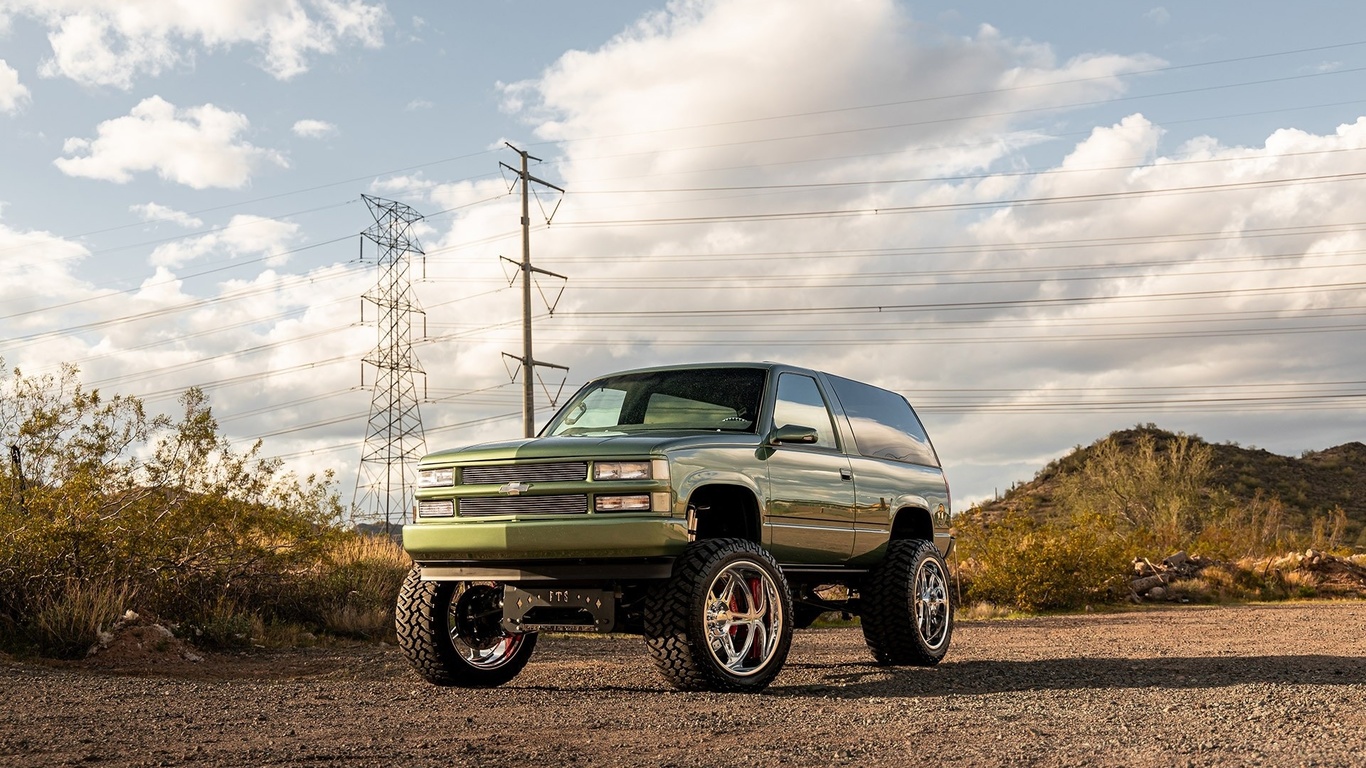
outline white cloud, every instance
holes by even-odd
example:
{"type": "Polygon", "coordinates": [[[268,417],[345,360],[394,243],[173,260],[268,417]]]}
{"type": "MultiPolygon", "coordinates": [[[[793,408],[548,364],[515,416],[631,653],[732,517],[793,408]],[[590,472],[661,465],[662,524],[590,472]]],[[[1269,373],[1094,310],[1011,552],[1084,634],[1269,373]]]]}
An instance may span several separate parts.
{"type": "MultiPolygon", "coordinates": [[[[555,161],[536,173],[570,190],[552,226],[533,237],[538,266],[571,276],[559,310],[538,326],[537,358],[573,364],[572,381],[620,367],[703,359],[784,359],[880,383],[906,392],[921,408],[952,473],[967,479],[957,499],[979,497],[1020,478],[1020,468],[1140,420],[1265,446],[1328,424],[1308,448],[1344,441],[1363,426],[1333,426],[1334,413],[1241,412],[1231,417],[1180,405],[1203,387],[1297,380],[1361,380],[1366,372],[1342,355],[1344,334],[1314,329],[1347,312],[1348,292],[1296,287],[1359,280],[1366,233],[1293,230],[1312,222],[1356,222],[1351,183],[1276,184],[1218,191],[1222,184],[1366,172],[1366,120],[1327,136],[1278,131],[1260,148],[1227,147],[1214,138],[1164,149],[1162,127],[1136,114],[1097,128],[1081,141],[1040,143],[1056,130],[1073,130],[1071,104],[1097,103],[1126,92],[1126,74],[1152,68],[1155,57],[1086,54],[1061,62],[1048,45],[1011,39],[986,26],[973,38],[923,35],[895,2],[730,1],[673,3],[594,50],[567,52],[536,79],[503,86],[505,105],[556,146],[536,153],[555,161]],[[695,313],[685,317],[658,317],[661,308],[695,313]]],[[[465,210],[430,251],[456,250],[459,264],[428,263],[431,278],[496,288],[516,201],[465,210]]],[[[506,294],[462,303],[461,350],[490,359],[517,347],[516,326],[488,327],[512,311],[506,294]]],[[[441,206],[500,192],[497,183],[442,186],[430,198],[441,206]]],[[[450,326],[428,305],[428,323],[450,326]]],[[[426,364],[436,381],[446,360],[426,364]]]]}
{"type": "MultiPolygon", "coordinates": [[[[6,278],[0,282],[0,315],[20,314],[4,321],[9,329],[22,329],[46,320],[41,314],[22,314],[41,308],[56,299],[64,302],[83,299],[92,294],[90,287],[72,275],[74,268],[90,254],[86,248],[47,232],[15,230],[0,222],[0,257],[5,263],[6,278]]],[[[17,335],[7,331],[6,337],[17,335]]]]}
{"type": "Polygon", "coordinates": [[[304,119],[295,122],[292,128],[294,134],[304,138],[321,138],[337,134],[338,130],[334,124],[324,121],[313,119],[304,119]]]}
{"type": "MultiPolygon", "coordinates": [[[[1357,283],[1366,281],[1366,243],[1352,174],[1366,172],[1366,121],[1349,122],[1333,133],[1277,130],[1260,146],[1230,146],[1213,135],[1173,147],[1161,124],[1101,103],[1126,92],[1126,73],[1151,68],[1153,57],[1092,54],[1061,61],[1048,45],[1011,38],[987,27],[967,38],[939,34],[907,16],[904,3],[787,0],[672,3],[596,49],[566,53],[538,78],[504,87],[507,103],[541,140],[534,174],[569,188],[552,227],[539,227],[560,197],[543,189],[532,207],[535,265],[571,277],[556,314],[536,321],[536,357],[571,366],[570,385],[618,367],[713,359],[781,359],[879,383],[905,392],[920,409],[953,480],[957,507],[1025,478],[1047,460],[1114,429],[1142,421],[1291,453],[1361,438],[1361,410],[1274,409],[1219,397],[1254,398],[1284,381],[1366,381],[1356,345],[1361,328],[1357,283]]],[[[272,410],[231,423],[239,435],[265,434],[307,423],[326,425],[269,439],[266,451],[282,453],[355,441],[368,400],[357,388],[356,360],[377,341],[373,325],[358,326],[357,297],[375,282],[375,270],[339,265],[296,277],[273,270],[204,290],[203,280],[175,282],[176,265],[282,259],[303,235],[278,221],[244,219],[223,230],[157,248],[152,261],[164,270],[135,299],[100,310],[108,317],[194,300],[191,289],[228,298],[163,318],[115,323],[97,339],[67,333],[63,343],[123,349],[103,376],[126,376],[110,390],[134,392],[251,376],[213,392],[219,414],[272,410]]],[[[458,430],[441,428],[520,410],[520,389],[506,384],[499,354],[520,350],[520,297],[498,257],[517,255],[519,201],[498,177],[449,184],[426,173],[375,182],[376,192],[423,198],[441,232],[418,231],[429,256],[415,286],[434,342],[416,347],[432,392],[423,405],[429,447],[518,434],[516,418],[458,430]]],[[[355,455],[338,452],[315,457],[311,466],[345,466],[355,455]]],[[[0,301],[35,300],[3,283],[0,301]]],[[[552,299],[559,284],[542,275],[542,287],[552,299]]]]}
{"type": "Polygon", "coordinates": [[[196,52],[250,44],[258,49],[261,67],[278,79],[289,79],[307,70],[312,56],[337,52],[342,46],[355,44],[373,48],[382,46],[387,14],[382,4],[353,0],[282,0],[264,3],[259,0],[214,0],[210,2],[181,2],[173,0],[0,0],[0,13],[33,18],[47,27],[53,55],[42,65],[42,75],[66,77],[86,85],[101,85],[129,89],[140,75],[154,76],[173,68],[192,64],[196,52]]]}
{"type": "Polygon", "coordinates": [[[231,258],[253,255],[263,255],[268,266],[282,266],[286,261],[288,248],[300,229],[298,224],[250,215],[235,215],[225,227],[201,236],[162,244],[152,252],[149,261],[153,266],[174,268],[211,254],[231,258]]]}
{"type": "Polygon", "coordinates": [[[431,101],[423,99],[416,99],[409,102],[405,107],[405,111],[418,111],[432,108],[435,105],[431,101]]]}
{"type": "Polygon", "coordinates": [[[1170,12],[1164,7],[1160,6],[1151,8],[1143,16],[1157,26],[1161,26],[1170,22],[1171,16],[1170,12]]]}
{"type": "Polygon", "coordinates": [[[13,113],[18,111],[30,98],[30,93],[27,87],[20,83],[17,71],[8,65],[4,59],[0,59],[0,112],[13,113]]]}
{"type": "Polygon", "coordinates": [[[156,171],[161,178],[198,189],[214,187],[241,188],[250,180],[252,171],[264,161],[287,167],[284,157],[274,151],[258,148],[237,138],[250,127],[247,118],[242,114],[223,110],[211,104],[180,109],[156,95],[137,104],[128,115],[103,122],[98,126],[96,139],[68,138],[64,146],[66,157],[55,159],[54,164],[66,175],[126,183],[137,172],[156,171]]]}
{"type": "Polygon", "coordinates": [[[203,226],[203,221],[187,213],[180,211],[155,203],[147,203],[130,205],[130,211],[138,215],[142,220],[153,223],[166,222],[174,223],[186,228],[197,228],[203,226]]]}
{"type": "Polygon", "coordinates": [[[372,181],[369,188],[372,193],[392,197],[396,196],[409,197],[415,196],[421,198],[438,185],[424,176],[423,172],[419,171],[410,175],[405,174],[389,176],[378,178],[372,181]]]}

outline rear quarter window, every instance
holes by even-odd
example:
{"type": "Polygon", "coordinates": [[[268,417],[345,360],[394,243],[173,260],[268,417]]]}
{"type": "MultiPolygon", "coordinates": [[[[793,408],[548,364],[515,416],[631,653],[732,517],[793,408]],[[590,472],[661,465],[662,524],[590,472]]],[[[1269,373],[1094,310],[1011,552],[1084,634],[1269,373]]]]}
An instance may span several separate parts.
{"type": "Polygon", "coordinates": [[[860,455],[937,467],[938,463],[923,426],[904,397],[896,393],[840,377],[830,376],[834,391],[850,422],[857,451],[860,455]]]}

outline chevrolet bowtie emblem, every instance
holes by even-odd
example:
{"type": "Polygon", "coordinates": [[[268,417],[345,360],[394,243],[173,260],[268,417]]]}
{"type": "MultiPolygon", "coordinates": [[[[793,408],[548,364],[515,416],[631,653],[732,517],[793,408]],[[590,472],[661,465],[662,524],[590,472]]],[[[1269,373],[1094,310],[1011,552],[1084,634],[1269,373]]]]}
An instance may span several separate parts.
{"type": "Polygon", "coordinates": [[[509,482],[498,489],[500,493],[507,495],[519,495],[528,490],[532,486],[528,483],[516,482],[509,482]]]}

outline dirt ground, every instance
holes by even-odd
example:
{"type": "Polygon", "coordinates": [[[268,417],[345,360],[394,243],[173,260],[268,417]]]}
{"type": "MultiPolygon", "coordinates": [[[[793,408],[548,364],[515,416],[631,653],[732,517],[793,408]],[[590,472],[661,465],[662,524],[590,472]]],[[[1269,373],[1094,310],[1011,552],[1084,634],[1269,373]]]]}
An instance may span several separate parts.
{"type": "Polygon", "coordinates": [[[73,663],[36,663],[0,658],[0,766],[134,765],[139,766],[700,766],[1107,765],[1174,766],[1187,765],[1366,766],[1366,601],[1219,607],[1185,607],[1142,612],[961,623],[946,662],[934,669],[884,669],[872,665],[857,627],[798,631],[785,671],[762,696],[674,693],[656,674],[638,637],[546,637],[523,675],[501,689],[477,691],[433,688],[415,676],[392,645],[260,653],[245,657],[205,654],[197,662],[169,645],[159,654],[131,654],[73,663]]]}

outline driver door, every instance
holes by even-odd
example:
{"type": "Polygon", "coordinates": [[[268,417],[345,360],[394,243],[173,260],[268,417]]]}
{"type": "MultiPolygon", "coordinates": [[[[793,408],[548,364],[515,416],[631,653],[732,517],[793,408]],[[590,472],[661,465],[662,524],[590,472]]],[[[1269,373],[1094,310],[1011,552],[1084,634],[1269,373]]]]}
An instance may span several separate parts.
{"type": "Polygon", "coordinates": [[[804,374],[788,372],[779,375],[775,400],[773,427],[798,426],[815,429],[816,441],[809,443],[785,443],[767,448],[768,506],[765,540],[773,555],[783,564],[840,564],[846,562],[853,552],[856,511],[854,486],[849,458],[841,451],[829,408],[816,380],[804,374]]]}

